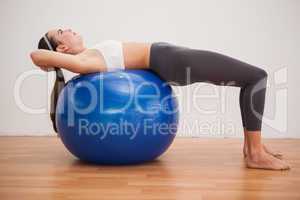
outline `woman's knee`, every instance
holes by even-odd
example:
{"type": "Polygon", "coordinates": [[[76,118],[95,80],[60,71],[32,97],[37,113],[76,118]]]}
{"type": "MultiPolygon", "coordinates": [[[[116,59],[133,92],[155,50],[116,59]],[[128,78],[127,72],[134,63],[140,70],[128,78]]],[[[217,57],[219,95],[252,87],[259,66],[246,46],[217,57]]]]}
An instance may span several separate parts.
{"type": "Polygon", "coordinates": [[[268,76],[268,74],[266,70],[260,68],[259,72],[259,76],[262,80],[262,78],[267,78],[268,76]]]}
{"type": "Polygon", "coordinates": [[[267,71],[261,68],[256,67],[254,72],[253,74],[253,78],[255,82],[262,80],[262,79],[267,80],[268,76],[268,75],[267,71]]]}

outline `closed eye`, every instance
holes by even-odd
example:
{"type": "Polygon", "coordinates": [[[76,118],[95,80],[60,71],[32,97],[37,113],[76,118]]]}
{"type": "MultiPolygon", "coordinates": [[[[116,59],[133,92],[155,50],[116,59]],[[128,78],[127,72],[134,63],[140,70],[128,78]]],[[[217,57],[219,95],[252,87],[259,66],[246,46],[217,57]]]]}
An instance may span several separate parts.
{"type": "Polygon", "coordinates": [[[57,32],[59,33],[57,34],[62,34],[64,32],[60,29],[59,28],[57,32]]]}

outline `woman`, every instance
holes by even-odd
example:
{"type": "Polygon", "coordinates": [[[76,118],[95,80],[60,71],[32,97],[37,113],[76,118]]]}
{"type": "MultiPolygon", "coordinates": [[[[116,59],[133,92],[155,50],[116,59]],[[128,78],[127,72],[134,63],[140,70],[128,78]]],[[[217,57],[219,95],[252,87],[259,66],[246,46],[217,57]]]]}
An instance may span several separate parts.
{"type": "Polygon", "coordinates": [[[239,100],[245,139],[243,152],[245,157],[246,166],[250,168],[281,170],[289,169],[289,165],[281,159],[281,155],[271,151],[262,144],[261,139],[261,127],[264,108],[267,78],[267,74],[264,70],[229,57],[217,53],[177,46],[167,43],[162,42],[156,43],[142,43],[130,42],[106,41],[91,48],[86,48],[81,36],[70,29],[63,30],[59,29],[49,30],[39,42],[39,49],[31,53],[31,57],[35,65],[46,71],[53,67],[59,67],[77,73],[88,73],[121,69],[151,69],[164,79],[169,82],[179,85],[185,85],[197,82],[210,82],[216,85],[227,85],[239,87],[241,88],[239,100]]]}

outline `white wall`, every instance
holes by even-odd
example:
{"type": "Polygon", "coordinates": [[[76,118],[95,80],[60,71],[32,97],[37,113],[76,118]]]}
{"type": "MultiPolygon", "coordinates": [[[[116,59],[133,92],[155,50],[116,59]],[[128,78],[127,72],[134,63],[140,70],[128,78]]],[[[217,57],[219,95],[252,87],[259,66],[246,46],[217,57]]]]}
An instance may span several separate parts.
{"type": "MultiPolygon", "coordinates": [[[[45,135],[53,133],[47,111],[41,114],[31,114],[24,112],[14,97],[14,89],[17,81],[26,72],[36,69],[29,59],[29,52],[36,48],[37,41],[49,28],[58,27],[70,27],[83,35],[87,44],[91,45],[104,39],[113,39],[127,41],[167,41],[180,45],[203,49],[214,50],[237,58],[263,68],[269,72],[269,85],[265,113],[266,122],[263,126],[264,137],[300,137],[300,129],[297,125],[300,99],[298,81],[300,62],[299,57],[300,47],[299,30],[300,10],[300,1],[296,0],[189,0],[185,1],[163,0],[130,0],[126,1],[108,0],[88,0],[84,1],[64,0],[0,0],[0,21],[1,27],[0,46],[1,86],[0,123],[0,135],[45,135]]],[[[183,135],[221,137],[242,136],[241,118],[238,103],[239,88],[225,88],[199,84],[175,89],[179,95],[181,111],[181,121],[179,133],[183,135]],[[199,88],[202,89],[196,93],[210,95],[197,100],[201,108],[214,109],[218,112],[207,114],[198,111],[187,96],[199,88]],[[217,127],[220,125],[225,126],[224,130],[217,127]],[[195,125],[188,129],[187,125],[195,125]],[[216,128],[211,131],[206,128],[216,128]],[[222,90],[224,95],[219,95],[222,90]]],[[[42,108],[46,106],[48,101],[48,91],[52,87],[47,84],[53,75],[37,71],[41,74],[32,76],[23,81],[20,93],[23,103],[32,108],[42,108]]]]}

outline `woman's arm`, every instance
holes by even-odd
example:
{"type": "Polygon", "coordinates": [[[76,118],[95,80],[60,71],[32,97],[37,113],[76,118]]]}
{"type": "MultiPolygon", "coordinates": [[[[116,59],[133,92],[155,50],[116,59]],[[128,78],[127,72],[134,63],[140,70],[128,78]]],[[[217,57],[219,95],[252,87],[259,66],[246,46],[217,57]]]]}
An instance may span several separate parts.
{"type": "Polygon", "coordinates": [[[92,50],[86,50],[86,52],[76,55],[67,54],[46,50],[35,50],[37,51],[33,51],[30,55],[32,60],[34,64],[40,67],[45,70],[46,69],[54,67],[64,68],[65,69],[76,73],[80,73],[82,74],[95,72],[106,71],[106,69],[103,60],[97,53],[92,50]]]}

